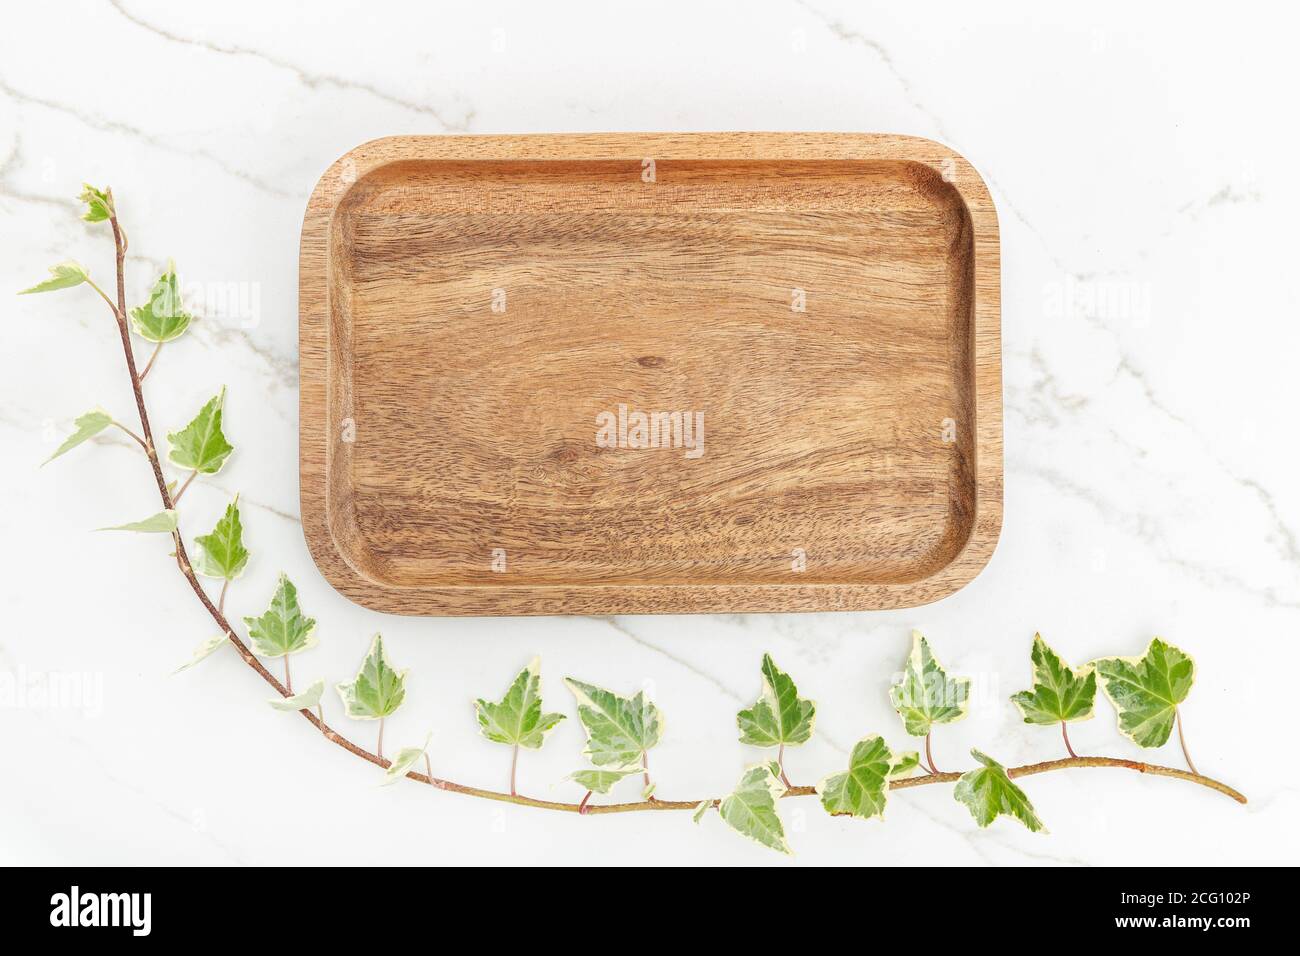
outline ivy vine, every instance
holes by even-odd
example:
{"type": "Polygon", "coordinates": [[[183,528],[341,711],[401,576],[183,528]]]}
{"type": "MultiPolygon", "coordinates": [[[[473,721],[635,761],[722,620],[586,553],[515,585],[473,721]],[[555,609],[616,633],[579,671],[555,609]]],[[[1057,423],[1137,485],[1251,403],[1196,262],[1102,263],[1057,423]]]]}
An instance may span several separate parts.
{"type": "Polygon", "coordinates": [[[180,474],[169,481],[154,440],[142,386],[164,345],[185,334],[194,319],[184,308],[175,266],[169,262],[145,304],[127,311],[124,264],[128,243],[110,190],[84,186],[85,222],[109,224],[116,256],[115,295],[99,287],[83,265],[69,260],[50,268],[51,277],[20,294],[88,286],[107,304],[117,324],[139,423],[139,432],[98,408],[75,418],[73,432],[46,461],[58,458],[109,427],[120,429],[143,450],[163,507],[155,515],[103,529],[169,535],[176,566],[218,629],[179,670],[186,670],[227,645],[276,692],[271,707],[298,713],[334,744],[382,769],[385,783],[405,779],[446,791],[542,809],[592,815],[641,811],[692,811],[696,823],[714,811],[727,826],[769,848],[790,853],[778,807],[781,799],[816,796],[828,814],[863,818],[882,817],[891,793],[920,786],[954,784],[952,793],[982,828],[1007,815],[1034,832],[1045,828],[1016,779],[1073,768],[1118,768],[1188,781],[1246,803],[1242,793],[1195,770],[1184,739],[1180,708],[1195,681],[1195,662],[1180,649],[1156,637],[1141,656],[1102,658],[1075,669],[1036,634],[1030,651],[1032,686],[1010,697],[1028,725],[1059,727],[1067,757],[1008,768],[980,750],[972,750],[973,770],[940,772],[933,757],[933,731],[967,715],[971,679],[948,675],[919,631],[889,698],[907,734],[919,741],[918,750],[895,750],[878,734],[867,735],[855,744],[846,765],[814,785],[793,785],[785,771],[785,749],[807,743],[814,731],[816,704],[800,695],[794,680],[766,654],[760,664],[761,689],[755,703],[736,714],[739,743],[764,751],[764,758],[745,769],[731,794],[699,800],[661,800],[651,775],[649,753],[660,741],[663,723],[658,707],[641,691],[629,697],[571,678],[566,680],[587,738],[585,766],[568,775],[581,799],[571,802],[541,800],[518,793],[520,750],[537,750],[566,715],[543,708],[540,663],[536,658],[516,674],[499,700],[479,699],[474,704],[482,737],[510,748],[509,789],[498,791],[460,784],[435,775],[428,741],[384,756],[384,723],[405,701],[406,672],[391,663],[380,635],[375,634],[354,678],[335,685],[344,715],[350,720],[375,722],[374,751],[338,733],[325,720],[323,678],[295,693],[289,658],[316,645],[316,622],[302,612],[294,584],[282,573],[264,613],[244,618],[247,638],[240,638],[224,612],[229,590],[248,562],[237,494],[209,534],[195,536],[192,560],[179,526],[178,503],[197,476],[217,474],[234,451],[223,430],[224,387],[201,407],[186,428],[168,434],[167,463],[180,474]],[[1116,711],[1119,731],[1143,749],[1163,746],[1176,729],[1188,770],[1108,756],[1078,756],[1069,739],[1068,724],[1092,718],[1099,684],[1116,711]],[[640,800],[595,803],[628,778],[640,778],[640,800]],[[137,369],[131,334],[154,346],[143,369],[137,369]],[[262,662],[282,659],[283,681],[262,662]],[[220,582],[214,601],[200,578],[220,582]]]}

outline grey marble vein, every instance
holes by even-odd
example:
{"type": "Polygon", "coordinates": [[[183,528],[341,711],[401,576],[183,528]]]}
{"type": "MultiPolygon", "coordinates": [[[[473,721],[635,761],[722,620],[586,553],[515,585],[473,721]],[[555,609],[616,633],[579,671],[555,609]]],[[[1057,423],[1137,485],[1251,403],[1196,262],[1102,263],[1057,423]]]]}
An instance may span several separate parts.
{"type": "Polygon", "coordinates": [[[19,90],[0,76],[0,93],[18,103],[54,111],[71,117],[85,125],[101,131],[134,138],[150,146],[180,155],[210,162],[228,174],[265,192],[283,198],[302,198],[296,193],[283,189],[229,163],[221,157],[205,149],[186,149],[137,127],[121,121],[106,119],[70,105],[19,90]]]}
{"type": "Polygon", "coordinates": [[[276,68],[291,72],[303,85],[312,90],[325,87],[362,92],[401,108],[431,117],[447,132],[468,131],[475,115],[474,109],[467,109],[462,119],[453,121],[433,107],[394,95],[367,83],[309,71],[286,60],[250,47],[218,43],[179,35],[141,18],[127,10],[121,0],[109,0],[111,6],[123,17],[133,24],[169,42],[195,47],[217,54],[255,58],[276,68]]]}

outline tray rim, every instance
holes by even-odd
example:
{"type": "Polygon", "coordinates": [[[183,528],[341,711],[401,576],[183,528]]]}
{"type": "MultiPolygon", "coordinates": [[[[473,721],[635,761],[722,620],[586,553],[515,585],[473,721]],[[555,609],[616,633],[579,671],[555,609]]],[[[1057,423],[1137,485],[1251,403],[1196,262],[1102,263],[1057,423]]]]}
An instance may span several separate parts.
{"type": "Polygon", "coordinates": [[[328,582],[345,597],[371,610],[410,615],[491,615],[683,613],[776,613],[800,611],[877,610],[922,606],[949,596],[973,580],[990,560],[1000,535],[1003,505],[1003,479],[999,229],[995,207],[985,182],[963,156],[943,144],[921,137],[881,133],[763,133],[660,133],[452,135],[397,135],[372,140],[347,151],[326,169],[312,191],[304,214],[299,255],[299,472],[302,527],[310,555],[328,582]],[[328,484],[333,448],[327,429],[339,398],[331,387],[329,238],[334,215],[351,187],[382,166],[408,160],[638,160],[648,156],[660,160],[901,160],[929,165],[951,183],[966,206],[972,224],[974,305],[972,336],[975,418],[975,510],[970,536],[952,561],[926,578],[899,583],[712,583],[449,585],[426,587],[394,585],[370,579],[350,562],[335,536],[328,484]]]}

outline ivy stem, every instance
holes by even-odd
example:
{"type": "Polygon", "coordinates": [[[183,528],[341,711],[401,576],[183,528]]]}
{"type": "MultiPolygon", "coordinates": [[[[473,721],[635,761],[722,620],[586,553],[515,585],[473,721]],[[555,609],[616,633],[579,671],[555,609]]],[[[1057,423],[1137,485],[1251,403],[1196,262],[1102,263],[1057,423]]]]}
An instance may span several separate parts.
{"type": "Polygon", "coordinates": [[[140,372],[139,379],[142,383],[146,377],[147,377],[157,358],[163,344],[161,341],[156,344],[155,348],[142,371],[140,372]]]}
{"type": "MultiPolygon", "coordinates": [[[[440,789],[480,798],[563,812],[607,814],[633,811],[696,810],[701,800],[671,802],[654,799],[631,803],[589,806],[590,790],[579,804],[543,800],[485,790],[433,777],[426,753],[426,774],[407,772],[408,779],[440,789]]],[[[135,365],[125,317],[124,271],[125,239],[115,215],[110,219],[116,247],[118,306],[113,309],[136,402],[144,444],[159,496],[166,510],[175,507],[152,438],[148,414],[135,365]]],[[[1083,756],[1011,768],[1007,771],[1011,778],[1064,769],[1110,767],[1184,780],[1219,792],[1245,805],[1248,798],[1225,783],[1187,771],[1117,758],[1083,756]]],[[[180,531],[172,533],[178,568],[195,596],[246,664],[283,698],[293,695],[261,662],[231,628],[221,607],[214,605],[194,571],[186,551],[180,531]]],[[[319,730],[327,740],[362,760],[387,770],[389,763],[380,752],[372,753],[332,729],[323,719],[323,710],[319,704],[316,710],[302,709],[300,715],[319,730]]],[[[891,780],[890,790],[957,781],[959,773],[940,774],[932,772],[929,776],[891,780]]],[[[785,797],[816,796],[816,787],[804,786],[787,789],[785,797]]]]}
{"type": "Polygon", "coordinates": [[[177,490],[173,498],[173,507],[178,503],[187,488],[197,475],[197,469],[189,475],[177,490]]]}
{"type": "Polygon", "coordinates": [[[385,718],[380,716],[378,728],[378,737],[376,754],[381,762],[387,767],[387,763],[383,757],[383,743],[385,718]]]}
{"type": "Polygon", "coordinates": [[[517,796],[516,783],[516,774],[519,751],[519,746],[517,743],[513,745],[510,772],[510,792],[511,796],[517,796]]]}
{"type": "Polygon", "coordinates": [[[287,652],[284,656],[285,687],[291,695],[293,691],[290,673],[290,656],[287,652]]]}
{"type": "Polygon", "coordinates": [[[229,585],[230,581],[229,579],[224,579],[219,595],[217,606],[218,612],[224,614],[224,603],[229,585]]]}
{"type": "MultiPolygon", "coordinates": [[[[648,751],[642,751],[642,759],[644,787],[648,792],[651,787],[651,780],[649,772],[648,755],[648,751]]],[[[652,793],[647,799],[648,802],[656,802],[652,793]]]]}
{"type": "Polygon", "coordinates": [[[925,753],[927,765],[931,775],[939,775],[939,772],[935,766],[932,756],[931,747],[931,734],[928,730],[925,739],[925,753]]]}
{"type": "Polygon", "coordinates": [[[778,749],[778,757],[777,761],[780,772],[780,778],[782,782],[788,790],[792,786],[785,772],[783,763],[785,744],[781,743],[778,749]]]}
{"type": "Polygon", "coordinates": [[[1066,721],[1062,720],[1061,725],[1062,734],[1066,749],[1070,756],[1070,757],[1075,758],[1078,756],[1072,748],[1068,735],[1066,721]]]}
{"type": "Polygon", "coordinates": [[[1190,756],[1185,740],[1181,716],[1181,712],[1179,708],[1175,708],[1176,721],[1180,745],[1186,762],[1189,768],[1193,774],[1199,774],[1190,756]]]}

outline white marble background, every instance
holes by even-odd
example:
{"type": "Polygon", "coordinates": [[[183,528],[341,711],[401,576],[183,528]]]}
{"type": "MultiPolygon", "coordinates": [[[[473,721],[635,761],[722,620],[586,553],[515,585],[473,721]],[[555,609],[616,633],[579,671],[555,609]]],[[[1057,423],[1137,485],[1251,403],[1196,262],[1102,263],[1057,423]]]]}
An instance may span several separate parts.
{"type": "MultiPolygon", "coordinates": [[[[1297,161],[1295,19],[1264,3],[1160,10],[1130,3],[886,5],[820,0],[733,4],[172,3],[119,0],[25,4],[8,12],[0,40],[0,289],[19,290],[71,255],[108,277],[112,250],[103,230],[79,222],[72,199],[83,179],[112,185],[131,236],[133,293],[171,255],[189,284],[245,283],[260,295],[257,325],[210,316],[163,355],[147,386],[158,432],[179,426],[223,382],[235,454],[225,472],[192,490],[182,510],[189,537],[207,528],[238,489],[254,559],[229,599],[235,614],[260,611],[281,568],[299,582],[306,610],[320,620],[321,647],[296,659],[298,679],[347,677],[376,629],[412,672],[410,701],[390,723],[390,747],[434,733],[435,770],[467,784],[504,785],[509,752],[477,737],[469,699],[498,693],[531,654],[541,653],[550,704],[573,713],[559,679],[568,673],[628,691],[651,680],[668,726],[653,762],[664,798],[723,793],[757,754],[735,743],[734,711],[757,694],[759,654],[769,649],[820,705],[817,738],[787,759],[798,783],[839,768],[854,740],[872,730],[906,743],[884,691],[918,625],[953,668],[981,680],[974,715],[936,736],[936,760],[957,768],[976,744],[1010,764],[1058,755],[1057,733],[1022,725],[1004,697],[1024,685],[1036,628],[1072,659],[1139,651],[1158,633],[1196,654],[1201,673],[1183,714],[1197,763],[1250,794],[1249,807],[1177,782],[1103,770],[1039,776],[1024,783],[1052,833],[1036,836],[1005,820],[981,832],[943,786],[896,795],[884,823],[830,820],[808,799],[783,807],[797,855],[787,862],[710,822],[697,829],[688,816],[571,817],[477,801],[410,785],[378,789],[375,772],[263,703],[268,690],[226,651],[185,675],[168,676],[211,628],[156,539],[87,531],[157,510],[148,470],[128,443],[108,438],[37,470],[74,415],[100,403],[128,418],[132,409],[112,320],[87,290],[6,301],[1,329],[0,668],[14,681],[85,672],[103,700],[82,710],[9,699],[0,710],[0,861],[42,863],[304,863],[1172,864],[1293,861],[1299,848],[1294,720],[1300,615],[1300,505],[1295,426],[1297,161]],[[312,567],[297,519],[296,287],[299,226],[308,192],[328,162],[359,142],[391,133],[754,130],[890,131],[939,138],[963,152],[988,179],[1003,228],[1007,518],[993,563],[970,587],[935,606],[892,613],[599,619],[405,619],[366,612],[335,594],[312,567]]],[[[573,796],[560,778],[578,766],[581,732],[572,718],[520,766],[527,793],[573,796]]],[[[1136,756],[1105,705],[1073,734],[1080,751],[1136,756]]],[[[1176,743],[1149,758],[1179,765],[1176,743]]]]}

